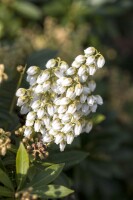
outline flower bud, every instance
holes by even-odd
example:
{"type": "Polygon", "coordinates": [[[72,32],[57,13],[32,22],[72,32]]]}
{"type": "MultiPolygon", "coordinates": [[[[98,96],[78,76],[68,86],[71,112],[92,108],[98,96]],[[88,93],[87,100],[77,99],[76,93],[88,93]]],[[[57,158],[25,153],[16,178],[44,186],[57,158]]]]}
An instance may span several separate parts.
{"type": "Polygon", "coordinates": [[[76,62],[77,61],[73,61],[72,66],[72,67],[77,68],[78,68],[82,65],[81,64],[76,62]]]}
{"type": "Polygon", "coordinates": [[[34,92],[38,94],[43,93],[43,85],[40,85],[40,84],[36,86],[34,91],[36,91],[34,92]]]}
{"type": "Polygon", "coordinates": [[[26,127],[33,126],[34,122],[34,120],[26,120],[26,121],[25,125],[28,126],[26,127]]]}
{"type": "Polygon", "coordinates": [[[72,83],[72,79],[71,78],[61,77],[61,78],[57,80],[57,84],[64,86],[70,86],[72,83]]]}
{"type": "Polygon", "coordinates": [[[92,113],[96,112],[97,106],[97,104],[94,104],[94,105],[90,107],[91,112],[94,112],[92,113]]]}
{"type": "Polygon", "coordinates": [[[37,100],[33,102],[31,106],[32,109],[34,110],[39,109],[39,108],[41,104],[40,100],[37,100]]]}
{"type": "Polygon", "coordinates": [[[47,109],[48,114],[51,116],[55,115],[54,114],[54,107],[52,105],[48,104],[47,109]]]}
{"type": "Polygon", "coordinates": [[[63,115],[61,120],[62,120],[63,123],[69,122],[71,120],[72,116],[71,114],[67,113],[63,115]]]}
{"type": "Polygon", "coordinates": [[[83,64],[85,61],[86,60],[84,55],[78,55],[75,59],[76,62],[80,64],[83,64]]]}
{"type": "Polygon", "coordinates": [[[89,89],[90,87],[91,92],[93,92],[95,90],[96,86],[96,85],[95,81],[91,80],[88,84],[89,89]]]}
{"type": "Polygon", "coordinates": [[[88,47],[88,48],[84,50],[84,52],[86,56],[93,55],[95,53],[96,49],[93,47],[88,47]]]}
{"type": "Polygon", "coordinates": [[[60,99],[60,105],[68,105],[69,104],[71,100],[67,97],[64,97],[60,99]]]}
{"type": "Polygon", "coordinates": [[[63,61],[60,66],[60,68],[62,71],[66,71],[69,67],[67,63],[63,61]]]}
{"type": "Polygon", "coordinates": [[[67,89],[66,96],[67,97],[71,99],[74,99],[76,97],[75,88],[74,87],[70,87],[67,89]]]}
{"type": "Polygon", "coordinates": [[[67,106],[59,106],[58,111],[59,114],[65,113],[67,109],[67,106]]]}
{"type": "Polygon", "coordinates": [[[80,102],[82,103],[86,103],[85,102],[87,98],[88,97],[84,94],[81,94],[80,98],[80,102]]]}
{"type": "Polygon", "coordinates": [[[22,114],[27,114],[30,110],[30,108],[28,104],[23,104],[25,105],[22,105],[20,112],[22,114]]]}
{"type": "Polygon", "coordinates": [[[63,140],[63,135],[64,134],[60,133],[56,135],[55,138],[55,143],[58,144],[63,140]]]}
{"type": "Polygon", "coordinates": [[[81,77],[80,75],[80,82],[82,83],[86,82],[88,78],[88,74],[84,73],[81,77]]]}
{"type": "Polygon", "coordinates": [[[67,69],[66,74],[67,75],[74,75],[76,71],[77,70],[73,67],[71,67],[67,69]]]}
{"type": "Polygon", "coordinates": [[[103,104],[103,100],[101,96],[99,95],[97,95],[95,96],[97,104],[102,105],[103,104]]]}
{"type": "Polygon", "coordinates": [[[28,98],[25,97],[27,96],[22,96],[20,97],[19,97],[17,102],[17,106],[21,106],[28,102],[28,98]]]}
{"type": "Polygon", "coordinates": [[[66,144],[64,141],[62,141],[59,146],[60,148],[61,153],[63,151],[64,151],[66,144]]]}
{"type": "Polygon", "coordinates": [[[35,66],[32,66],[28,68],[27,73],[27,74],[32,76],[36,74],[40,71],[39,67],[35,66]]]}
{"type": "Polygon", "coordinates": [[[97,66],[98,68],[102,68],[104,66],[105,62],[105,60],[103,56],[101,55],[100,55],[97,60],[97,66]]]}
{"type": "Polygon", "coordinates": [[[95,56],[89,56],[88,58],[87,56],[86,65],[88,66],[94,63],[95,61],[95,56]]]}
{"type": "Polygon", "coordinates": [[[81,76],[85,73],[87,68],[85,67],[87,66],[83,65],[78,69],[78,75],[81,76]]]}
{"type": "Polygon", "coordinates": [[[36,120],[34,124],[34,128],[35,132],[39,132],[41,127],[41,121],[40,120],[36,120]]]}
{"type": "Polygon", "coordinates": [[[86,95],[90,94],[91,92],[89,87],[84,86],[83,89],[83,94],[86,95]]]}
{"type": "Polygon", "coordinates": [[[17,98],[18,97],[23,96],[26,94],[26,89],[22,88],[19,88],[16,93],[17,98]]]}
{"type": "Polygon", "coordinates": [[[71,131],[72,129],[72,124],[70,123],[66,123],[65,125],[61,130],[62,132],[67,133],[71,131]]]}
{"type": "Polygon", "coordinates": [[[58,68],[54,70],[54,72],[55,76],[59,78],[63,77],[63,73],[64,72],[60,71],[58,68]]]}
{"type": "Polygon", "coordinates": [[[45,112],[44,108],[39,108],[37,111],[37,113],[38,119],[42,119],[46,112],[45,112]]]}
{"type": "Polygon", "coordinates": [[[85,103],[85,104],[82,105],[82,111],[83,113],[87,113],[89,109],[89,105],[85,103]]]}
{"type": "Polygon", "coordinates": [[[48,80],[50,77],[50,72],[47,70],[43,71],[42,72],[38,77],[37,80],[38,85],[39,84],[41,84],[48,80]]]}
{"type": "Polygon", "coordinates": [[[95,65],[90,65],[88,69],[89,76],[90,74],[91,76],[95,74],[96,70],[96,69],[95,65]]]}
{"type": "Polygon", "coordinates": [[[67,134],[66,138],[67,136],[67,144],[71,144],[73,142],[74,138],[75,137],[71,134],[67,134]]]}
{"type": "Polygon", "coordinates": [[[93,125],[92,122],[88,122],[85,127],[85,132],[88,133],[91,131],[93,125]]]}
{"type": "Polygon", "coordinates": [[[52,137],[49,135],[44,135],[44,137],[42,139],[43,142],[46,143],[50,143],[52,141],[52,137]]]}
{"type": "Polygon", "coordinates": [[[56,64],[56,60],[54,59],[50,59],[46,64],[46,68],[53,68],[56,64]]]}
{"type": "Polygon", "coordinates": [[[45,116],[42,118],[44,125],[45,123],[46,128],[49,128],[50,126],[50,118],[45,116]]]}
{"type": "Polygon", "coordinates": [[[75,86],[75,90],[76,96],[80,96],[83,91],[83,87],[80,83],[75,86]]]}
{"type": "Polygon", "coordinates": [[[28,113],[26,119],[28,120],[32,120],[30,121],[35,120],[36,116],[36,112],[32,111],[28,113]]]}
{"type": "Polygon", "coordinates": [[[43,91],[47,91],[50,87],[51,82],[47,80],[47,82],[46,80],[43,84],[43,91]]]}
{"type": "Polygon", "coordinates": [[[87,102],[89,106],[92,106],[94,104],[95,100],[94,96],[91,96],[87,97],[87,102]]]}
{"type": "Polygon", "coordinates": [[[77,108],[75,103],[71,104],[68,106],[67,114],[68,113],[73,114],[75,112],[77,108]]]}
{"type": "Polygon", "coordinates": [[[80,134],[82,130],[82,127],[80,122],[78,121],[75,126],[74,128],[74,132],[75,136],[81,135],[80,134]]]}
{"type": "Polygon", "coordinates": [[[29,137],[32,133],[32,131],[33,131],[31,127],[26,127],[24,131],[24,135],[25,137],[29,137]]]}
{"type": "Polygon", "coordinates": [[[54,130],[60,130],[62,127],[62,125],[59,119],[57,119],[52,122],[52,126],[54,130]]]}

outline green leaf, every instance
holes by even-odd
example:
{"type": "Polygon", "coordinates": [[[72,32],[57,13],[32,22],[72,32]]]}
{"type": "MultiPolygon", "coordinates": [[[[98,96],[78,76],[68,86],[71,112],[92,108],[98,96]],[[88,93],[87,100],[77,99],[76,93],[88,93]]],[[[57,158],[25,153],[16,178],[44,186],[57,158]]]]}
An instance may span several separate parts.
{"type": "Polygon", "coordinates": [[[38,195],[40,198],[45,198],[43,197],[50,198],[62,198],[69,195],[74,192],[73,190],[69,189],[66,187],[59,185],[50,185],[46,186],[43,186],[36,190],[37,189],[33,190],[33,193],[38,195]]]}
{"type": "Polygon", "coordinates": [[[25,1],[21,2],[23,1],[15,1],[14,3],[13,1],[12,8],[18,12],[19,13],[28,18],[36,20],[40,19],[42,15],[41,11],[38,7],[33,4],[29,2],[25,1]]]}
{"type": "Polygon", "coordinates": [[[56,178],[61,172],[64,166],[64,164],[53,164],[55,165],[51,165],[51,166],[46,168],[39,173],[34,176],[34,177],[28,186],[31,187],[37,188],[43,185],[46,185],[50,183],[54,180],[56,179],[56,178]]]}
{"type": "Polygon", "coordinates": [[[68,168],[69,168],[75,165],[76,164],[77,164],[87,157],[89,154],[86,152],[80,151],[76,151],[76,150],[74,151],[69,151],[60,153],[56,153],[52,154],[51,152],[51,154],[47,160],[46,160],[47,162],[60,163],[65,163],[65,169],[68,168]]]}
{"type": "Polygon", "coordinates": [[[11,181],[7,174],[1,169],[0,170],[0,183],[4,184],[4,185],[13,191],[14,189],[11,181]]]}
{"type": "Polygon", "coordinates": [[[14,195],[15,194],[8,189],[2,186],[0,186],[0,196],[7,197],[13,197],[14,195]]]}
{"type": "Polygon", "coordinates": [[[17,153],[16,160],[16,171],[17,175],[18,189],[20,189],[20,188],[24,182],[25,178],[26,178],[27,172],[29,168],[29,157],[25,148],[23,144],[21,143],[17,153]]]}

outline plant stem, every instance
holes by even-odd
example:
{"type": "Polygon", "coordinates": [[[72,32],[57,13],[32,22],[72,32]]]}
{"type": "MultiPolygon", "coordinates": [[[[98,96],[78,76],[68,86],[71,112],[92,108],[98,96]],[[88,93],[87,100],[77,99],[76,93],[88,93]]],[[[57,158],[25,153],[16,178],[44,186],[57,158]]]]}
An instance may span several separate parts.
{"type": "MultiPolygon", "coordinates": [[[[25,64],[25,66],[20,74],[20,79],[19,77],[18,83],[16,88],[16,92],[17,91],[21,84],[23,77],[24,74],[27,66],[25,64]]],[[[9,113],[11,114],[13,111],[15,105],[16,99],[15,93],[10,107],[9,113]]]]}

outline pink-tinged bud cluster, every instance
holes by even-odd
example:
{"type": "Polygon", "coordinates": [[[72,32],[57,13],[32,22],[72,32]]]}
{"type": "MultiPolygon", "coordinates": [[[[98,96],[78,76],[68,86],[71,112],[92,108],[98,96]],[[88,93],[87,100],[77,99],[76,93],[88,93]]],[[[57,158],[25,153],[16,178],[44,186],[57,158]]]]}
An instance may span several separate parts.
{"type": "Polygon", "coordinates": [[[59,58],[55,59],[50,59],[46,64],[46,69],[42,70],[36,66],[31,66],[27,71],[27,80],[30,85],[29,89],[21,88],[17,90],[16,95],[18,98],[17,105],[21,107],[21,114],[27,114],[26,118],[24,136],[27,137],[32,137],[34,133],[42,133],[42,141],[45,143],[51,143],[53,142],[59,145],[61,151],[64,151],[66,144],[70,144],[73,142],[74,138],[84,132],[89,133],[92,128],[92,123],[91,119],[87,120],[86,116],[92,113],[96,112],[98,105],[102,105],[103,101],[101,96],[93,94],[96,88],[96,84],[92,77],[98,69],[102,68],[105,63],[104,57],[93,47],[90,47],[84,50],[84,55],[78,55],[70,66],[59,58]]]}

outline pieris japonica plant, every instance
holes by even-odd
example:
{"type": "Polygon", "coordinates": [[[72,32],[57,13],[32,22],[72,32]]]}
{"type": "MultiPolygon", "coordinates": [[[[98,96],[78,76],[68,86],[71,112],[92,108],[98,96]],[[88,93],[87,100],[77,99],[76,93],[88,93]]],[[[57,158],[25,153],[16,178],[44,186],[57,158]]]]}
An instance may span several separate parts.
{"type": "Polygon", "coordinates": [[[85,49],[83,55],[78,55],[74,60],[70,66],[64,61],[59,58],[54,59],[50,59],[46,64],[46,69],[42,70],[37,66],[32,66],[28,68],[27,73],[27,80],[30,85],[28,89],[23,88],[19,88],[16,93],[16,95],[18,98],[17,105],[21,107],[21,114],[26,115],[26,120],[24,128],[24,136],[27,138],[32,138],[38,134],[41,141],[45,144],[49,144],[54,143],[59,145],[60,151],[64,151],[67,144],[71,144],[75,137],[79,136],[83,132],[89,133],[91,131],[93,124],[91,118],[91,113],[96,112],[98,105],[102,105],[103,103],[102,97],[99,95],[94,93],[96,86],[96,82],[92,79],[97,70],[103,67],[105,63],[104,57],[93,47],[88,47],[90,48],[85,49]]]}
{"type": "MultiPolygon", "coordinates": [[[[96,71],[103,67],[105,63],[104,57],[93,47],[86,48],[83,55],[78,55],[70,65],[60,59],[59,57],[48,60],[43,69],[38,66],[32,66],[27,69],[27,75],[28,89],[20,88],[20,86],[24,77],[26,67],[18,66],[17,70],[20,74],[20,79],[16,81],[17,83],[16,96],[11,98],[11,104],[8,112],[4,110],[4,116],[7,114],[6,120],[0,118],[0,199],[29,200],[38,199],[38,200],[42,199],[46,200],[63,198],[73,193],[73,190],[69,189],[72,185],[72,182],[68,176],[62,172],[63,168],[67,169],[80,162],[86,157],[88,156],[88,152],[85,152],[79,149],[75,150],[67,148],[72,146],[74,139],[83,133],[89,133],[92,129],[94,120],[93,115],[96,111],[98,106],[103,104],[102,97],[98,94],[95,93],[96,83],[93,78],[96,71]],[[7,128],[6,123],[11,117],[13,120],[13,128],[7,128]],[[16,112],[19,105],[21,115],[16,112]],[[16,106],[16,97],[17,95],[17,106],[16,106]]],[[[11,84],[14,86],[10,80],[7,80],[8,90],[1,87],[6,81],[4,80],[8,77],[4,71],[4,66],[0,64],[0,95],[6,92],[9,97],[9,89],[11,84]]],[[[2,98],[0,98],[0,105],[5,105],[2,98]]]]}

